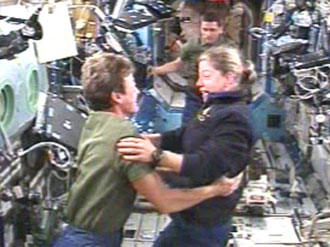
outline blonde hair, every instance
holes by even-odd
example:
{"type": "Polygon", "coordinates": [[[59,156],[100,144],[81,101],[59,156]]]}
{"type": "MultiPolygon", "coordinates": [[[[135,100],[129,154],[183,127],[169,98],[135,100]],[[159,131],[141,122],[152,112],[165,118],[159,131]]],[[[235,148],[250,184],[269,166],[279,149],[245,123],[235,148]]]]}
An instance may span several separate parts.
{"type": "Polygon", "coordinates": [[[131,63],[128,59],[121,55],[117,55],[112,53],[99,53],[91,57],[87,58],[82,68],[82,77],[83,91],[90,108],[93,110],[103,110],[108,109],[112,106],[109,99],[113,91],[114,92],[124,92],[125,90],[123,83],[125,77],[134,72],[133,67],[131,63]]]}
{"type": "Polygon", "coordinates": [[[213,68],[219,71],[224,75],[231,73],[237,76],[236,77],[237,87],[243,87],[251,84],[255,82],[257,77],[255,72],[253,62],[249,61],[244,62],[240,53],[238,49],[232,47],[226,46],[220,46],[216,47],[213,47],[203,52],[199,58],[199,62],[203,60],[207,60],[212,64],[213,68]]]}

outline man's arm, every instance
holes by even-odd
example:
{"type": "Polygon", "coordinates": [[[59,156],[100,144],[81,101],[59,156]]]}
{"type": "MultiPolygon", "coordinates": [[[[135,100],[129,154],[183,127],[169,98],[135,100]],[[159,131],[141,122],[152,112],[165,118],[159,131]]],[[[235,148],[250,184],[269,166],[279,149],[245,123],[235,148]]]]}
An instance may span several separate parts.
{"type": "MultiPolygon", "coordinates": [[[[159,145],[160,139],[160,135],[155,134],[153,139],[148,136],[148,135],[143,138],[138,138],[130,137],[122,139],[117,143],[117,149],[119,153],[121,153],[123,159],[127,161],[134,162],[150,163],[153,162],[152,154],[157,148],[155,144],[159,145]]],[[[167,168],[172,171],[179,173],[181,169],[182,159],[183,159],[183,155],[175,153],[168,151],[163,151],[162,159],[158,162],[157,166],[167,168]]]]}
{"type": "Polygon", "coordinates": [[[218,180],[209,186],[205,186],[192,189],[170,189],[166,187],[159,176],[156,172],[153,172],[139,179],[132,181],[132,184],[136,191],[145,197],[148,201],[154,205],[157,210],[161,213],[170,213],[180,211],[193,206],[207,199],[217,196],[225,196],[231,194],[238,186],[240,179],[228,179],[218,180]]]}
{"type": "MultiPolygon", "coordinates": [[[[234,114],[230,114],[224,122],[213,130],[213,134],[211,138],[192,153],[186,153],[183,155],[167,151],[164,151],[164,154],[158,166],[167,168],[189,178],[193,179],[196,183],[204,184],[208,181],[212,181],[221,176],[227,174],[231,177],[242,172],[246,167],[249,156],[252,138],[251,131],[246,121],[240,115],[234,114]]],[[[152,145],[150,141],[145,139],[140,139],[133,142],[119,143],[120,145],[118,150],[124,159],[129,161],[152,162],[152,154],[156,148],[152,145]]]]}
{"type": "Polygon", "coordinates": [[[168,73],[173,72],[179,71],[183,63],[182,62],[180,58],[180,57],[172,61],[167,63],[163,65],[156,67],[152,67],[151,72],[151,74],[156,75],[160,75],[168,73]]]}
{"type": "MultiPolygon", "coordinates": [[[[180,173],[183,156],[180,154],[168,151],[163,151],[163,155],[162,158],[157,165],[159,167],[167,168],[171,171],[178,173],[180,173]]],[[[146,134],[148,135],[144,135],[144,137],[150,140],[153,145],[157,148],[160,148],[161,142],[161,135],[159,134],[146,134]]],[[[145,153],[146,157],[145,156],[146,161],[144,162],[148,162],[148,158],[150,158],[151,154],[145,153]]],[[[149,162],[151,162],[150,159],[149,162]]],[[[144,146],[146,145],[141,145],[144,146]]]]}

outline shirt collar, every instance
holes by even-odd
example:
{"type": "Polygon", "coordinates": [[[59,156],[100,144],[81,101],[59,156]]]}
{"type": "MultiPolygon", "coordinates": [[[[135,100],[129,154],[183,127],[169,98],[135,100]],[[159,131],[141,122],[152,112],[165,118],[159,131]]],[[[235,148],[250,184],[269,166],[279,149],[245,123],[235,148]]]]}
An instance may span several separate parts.
{"type": "Polygon", "coordinates": [[[214,101],[223,100],[240,100],[244,96],[242,91],[238,90],[239,91],[235,91],[219,92],[215,92],[209,93],[205,104],[208,105],[212,104],[214,101]]]}
{"type": "Polygon", "coordinates": [[[204,47],[211,48],[209,47],[217,46],[221,45],[223,41],[223,35],[220,35],[217,41],[213,44],[203,44],[201,38],[199,38],[199,43],[204,47]]]}

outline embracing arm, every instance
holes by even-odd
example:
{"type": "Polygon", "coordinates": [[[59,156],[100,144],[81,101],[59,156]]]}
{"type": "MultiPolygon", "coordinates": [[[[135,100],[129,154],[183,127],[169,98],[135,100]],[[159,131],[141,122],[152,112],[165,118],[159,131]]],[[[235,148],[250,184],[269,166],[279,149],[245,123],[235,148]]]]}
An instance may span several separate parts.
{"type": "MultiPolygon", "coordinates": [[[[205,184],[218,178],[225,175],[230,177],[235,176],[244,170],[248,162],[252,139],[251,130],[248,123],[243,120],[238,116],[234,114],[225,118],[218,127],[212,130],[212,135],[204,144],[197,148],[194,152],[182,154],[175,153],[168,151],[164,151],[164,154],[157,166],[167,168],[178,173],[183,176],[189,177],[199,184],[205,184]]],[[[157,149],[148,139],[134,138],[128,138],[117,144],[118,151],[122,154],[124,159],[128,161],[138,161],[146,163],[152,162],[152,153],[157,149]]],[[[178,144],[174,141],[169,141],[175,146],[178,144]]],[[[162,136],[162,138],[167,138],[167,136],[162,136]]]]}
{"type": "Polygon", "coordinates": [[[177,72],[182,66],[182,62],[180,58],[180,57],[172,61],[157,67],[153,67],[151,70],[151,74],[156,75],[161,75],[172,72],[177,72]]]}
{"type": "MultiPolygon", "coordinates": [[[[152,136],[155,137],[154,140],[150,139],[150,136],[148,135],[143,136],[143,138],[139,138],[129,137],[121,140],[117,144],[117,149],[119,153],[121,153],[123,159],[127,161],[133,162],[152,163],[153,161],[152,153],[157,149],[156,145],[159,146],[157,144],[160,139],[160,135],[156,135],[152,136]]],[[[166,168],[172,171],[179,173],[181,169],[182,159],[183,159],[183,155],[168,151],[163,151],[162,157],[160,161],[158,162],[157,166],[160,167],[166,168]]]]}
{"type": "Polygon", "coordinates": [[[116,145],[118,151],[121,155],[124,160],[132,162],[152,163],[152,153],[158,148],[163,148],[167,150],[164,152],[163,159],[157,165],[178,173],[180,172],[183,156],[184,155],[179,154],[182,148],[182,137],[185,130],[185,125],[175,130],[168,131],[162,134],[157,133],[155,134],[143,134],[139,137],[129,137],[121,139],[116,145]],[[166,143],[163,143],[162,140],[165,135],[166,143]],[[170,150],[176,151],[174,152],[168,151],[170,150]]]}
{"type": "MultiPolygon", "coordinates": [[[[212,128],[212,133],[210,133],[210,137],[200,146],[196,148],[193,152],[180,154],[164,151],[163,159],[158,164],[158,166],[168,168],[184,176],[191,178],[198,183],[204,184],[217,178],[224,175],[232,177],[235,176],[244,170],[248,162],[251,147],[252,137],[252,129],[245,116],[234,112],[228,114],[222,115],[217,121],[216,127],[212,128]]],[[[173,131],[162,134],[162,145],[167,150],[168,146],[173,146],[177,145],[177,140],[183,139],[176,137],[182,135],[180,132],[171,132],[173,131]]]]}
{"type": "Polygon", "coordinates": [[[248,124],[236,116],[230,116],[224,120],[222,124],[213,131],[212,135],[208,141],[206,142],[193,153],[184,154],[180,175],[187,176],[201,183],[205,183],[205,181],[212,181],[216,178],[223,175],[231,177],[235,176],[244,170],[248,162],[250,154],[252,139],[251,129],[248,124]]]}
{"type": "Polygon", "coordinates": [[[145,197],[148,201],[154,205],[157,210],[161,213],[170,213],[180,211],[193,206],[201,202],[202,201],[219,195],[224,196],[230,194],[237,188],[239,181],[234,179],[228,180],[218,180],[211,185],[207,186],[200,187],[192,189],[170,189],[166,187],[157,173],[153,172],[139,179],[132,181],[132,184],[136,191],[145,197]]]}

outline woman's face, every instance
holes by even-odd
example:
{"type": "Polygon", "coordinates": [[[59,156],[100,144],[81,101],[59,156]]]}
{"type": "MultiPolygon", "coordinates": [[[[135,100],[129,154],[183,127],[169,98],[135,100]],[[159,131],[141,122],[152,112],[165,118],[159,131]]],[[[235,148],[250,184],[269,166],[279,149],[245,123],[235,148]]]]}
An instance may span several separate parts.
{"type": "Polygon", "coordinates": [[[212,92],[219,92],[228,91],[228,81],[227,77],[220,72],[221,71],[216,70],[208,60],[201,60],[199,63],[199,78],[197,84],[197,86],[202,94],[206,94],[212,92]]]}

